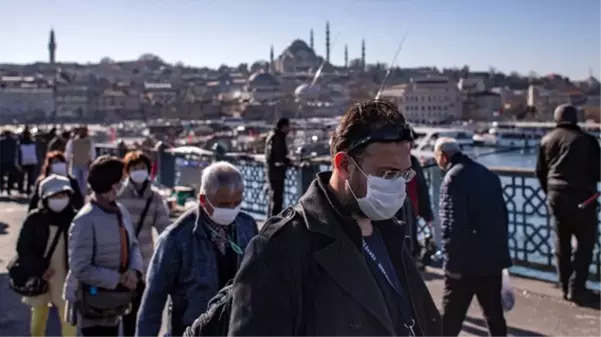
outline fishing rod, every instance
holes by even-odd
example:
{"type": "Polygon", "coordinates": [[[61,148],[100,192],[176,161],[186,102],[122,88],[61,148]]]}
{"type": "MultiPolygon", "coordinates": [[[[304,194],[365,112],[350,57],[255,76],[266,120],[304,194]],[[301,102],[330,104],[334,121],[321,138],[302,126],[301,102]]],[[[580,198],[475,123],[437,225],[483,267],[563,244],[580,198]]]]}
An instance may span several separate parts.
{"type": "Polygon", "coordinates": [[[601,196],[601,192],[597,192],[581,203],[577,205],[579,209],[583,209],[585,208],[598,198],[601,196]]]}
{"type": "Polygon", "coordinates": [[[392,70],[401,51],[405,41],[408,34],[408,29],[403,36],[399,44],[392,60],[388,69],[386,73],[383,81],[374,99],[374,100],[378,100],[380,97],[383,90],[386,86],[390,77],[392,70]]]}
{"type": "MultiPolygon", "coordinates": [[[[477,159],[486,156],[495,154],[499,154],[516,151],[517,150],[521,150],[524,148],[522,147],[511,147],[507,148],[504,148],[497,150],[479,154],[469,157],[473,159],[477,159]]],[[[437,166],[437,163],[432,163],[421,167],[424,169],[431,168],[437,166]]]]}
{"type": "MultiPolygon", "coordinates": [[[[314,76],[311,82],[310,87],[314,86],[321,75],[324,67],[327,62],[327,59],[324,58],[320,66],[314,76]]],[[[338,41],[339,36],[340,38],[340,31],[335,37],[331,45],[331,48],[332,50],[338,41]]]]}

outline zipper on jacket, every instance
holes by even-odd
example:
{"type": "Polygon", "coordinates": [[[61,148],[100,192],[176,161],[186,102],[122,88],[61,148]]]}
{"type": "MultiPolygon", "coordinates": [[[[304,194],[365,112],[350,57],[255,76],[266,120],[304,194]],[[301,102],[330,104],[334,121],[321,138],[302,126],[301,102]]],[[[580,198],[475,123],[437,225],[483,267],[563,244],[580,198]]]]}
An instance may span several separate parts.
{"type": "MultiPolygon", "coordinates": [[[[421,330],[423,335],[423,327],[420,322],[418,316],[416,309],[414,305],[412,294],[411,295],[410,289],[408,289],[407,294],[413,310],[413,315],[412,324],[410,325],[405,324],[405,327],[409,329],[411,336],[416,336],[416,335],[413,328],[415,324],[416,320],[421,330]]],[[[406,268],[404,258],[402,260],[404,275],[408,285],[409,285],[410,282],[408,277],[406,268]]],[[[404,244],[407,240],[411,240],[411,238],[407,236],[404,239],[404,244]]]]}

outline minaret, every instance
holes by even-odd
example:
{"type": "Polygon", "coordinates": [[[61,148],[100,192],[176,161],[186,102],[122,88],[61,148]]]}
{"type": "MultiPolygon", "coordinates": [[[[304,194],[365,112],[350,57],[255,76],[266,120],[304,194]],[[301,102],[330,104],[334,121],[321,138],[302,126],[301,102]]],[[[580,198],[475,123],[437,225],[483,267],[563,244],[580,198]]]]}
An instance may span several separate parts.
{"type": "Polygon", "coordinates": [[[361,48],[361,61],[362,71],[365,71],[366,67],[366,58],[365,53],[366,49],[365,44],[365,39],[362,39],[361,48]]]}
{"type": "Polygon", "coordinates": [[[314,33],[312,28],[310,31],[310,47],[313,51],[314,49],[314,33]]]}
{"type": "Polygon", "coordinates": [[[348,45],[345,45],[344,52],[344,64],[345,68],[348,68],[348,45]]]}
{"type": "Polygon", "coordinates": [[[330,25],[328,20],[326,23],[326,42],[325,40],[326,46],[326,62],[330,63],[330,25]]]}
{"type": "Polygon", "coordinates": [[[274,66],[274,49],[273,45],[271,45],[270,52],[270,64],[268,68],[268,72],[273,72],[274,66]]]}
{"type": "Polygon", "coordinates": [[[49,60],[50,64],[55,64],[56,49],[57,47],[55,38],[55,34],[53,29],[51,29],[50,34],[48,46],[49,54],[49,60]]]}

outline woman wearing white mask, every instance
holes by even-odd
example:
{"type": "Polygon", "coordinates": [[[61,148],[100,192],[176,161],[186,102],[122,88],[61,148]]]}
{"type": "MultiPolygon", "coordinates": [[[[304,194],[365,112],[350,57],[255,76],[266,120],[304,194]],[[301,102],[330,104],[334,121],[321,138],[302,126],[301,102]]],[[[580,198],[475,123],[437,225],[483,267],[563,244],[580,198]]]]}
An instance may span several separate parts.
{"type": "Polygon", "coordinates": [[[75,327],[65,320],[65,302],[62,297],[63,288],[68,270],[68,256],[67,241],[68,229],[77,212],[71,203],[73,191],[68,178],[53,174],[43,179],[39,184],[39,192],[41,199],[40,206],[28,214],[22,227],[17,244],[17,253],[22,264],[26,264],[33,274],[40,275],[48,283],[48,288],[44,293],[29,297],[24,297],[23,302],[32,306],[31,323],[31,336],[46,336],[46,324],[51,304],[56,306],[60,315],[63,336],[75,336],[75,327]]]}
{"type": "Polygon", "coordinates": [[[79,184],[75,178],[68,173],[66,160],[64,154],[59,151],[53,151],[48,153],[47,154],[42,169],[30,198],[29,211],[33,209],[38,208],[40,199],[39,188],[41,181],[50,175],[54,174],[65,177],[67,178],[73,191],[71,198],[71,205],[78,210],[84,205],[84,198],[80,191],[79,184]]]}
{"type": "MultiPolygon", "coordinates": [[[[147,269],[154,250],[154,242],[152,232],[153,226],[159,234],[171,223],[167,206],[165,200],[152,186],[149,176],[151,166],[151,162],[148,156],[140,151],[131,151],[125,155],[124,160],[125,172],[128,178],[125,183],[118,197],[118,201],[129,211],[134,229],[137,236],[141,251],[144,264],[144,272],[147,269]]],[[[135,325],[137,313],[143,289],[143,285],[141,285],[141,290],[136,298],[134,298],[131,312],[123,318],[124,336],[133,336],[135,332],[135,325]]]]}

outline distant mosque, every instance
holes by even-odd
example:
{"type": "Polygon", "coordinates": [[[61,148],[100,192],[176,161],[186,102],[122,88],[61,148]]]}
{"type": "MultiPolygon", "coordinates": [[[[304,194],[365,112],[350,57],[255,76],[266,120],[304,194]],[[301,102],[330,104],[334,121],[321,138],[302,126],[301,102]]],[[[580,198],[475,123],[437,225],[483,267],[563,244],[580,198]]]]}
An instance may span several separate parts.
{"type": "MultiPolygon", "coordinates": [[[[291,74],[314,73],[321,65],[325,61],[324,71],[334,68],[330,62],[331,43],[330,42],[330,24],[328,20],[325,27],[325,59],[317,55],[314,46],[314,38],[313,29],[310,30],[309,41],[309,45],[303,39],[296,39],[274,60],[273,45],[270,51],[270,69],[281,74],[291,74]]],[[[365,40],[363,39],[361,43],[361,62],[362,70],[365,70],[365,40]]],[[[344,46],[344,67],[348,67],[348,45],[344,46]]]]}

